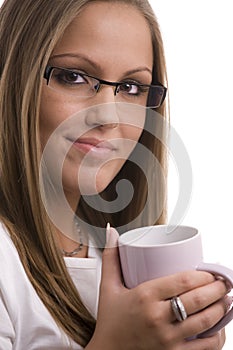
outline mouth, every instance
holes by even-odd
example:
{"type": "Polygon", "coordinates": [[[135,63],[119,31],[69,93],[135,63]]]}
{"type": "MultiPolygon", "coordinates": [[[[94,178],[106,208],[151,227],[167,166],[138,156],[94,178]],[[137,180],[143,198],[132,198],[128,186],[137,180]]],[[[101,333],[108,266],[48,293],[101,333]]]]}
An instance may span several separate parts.
{"type": "Polygon", "coordinates": [[[85,154],[90,153],[90,155],[97,156],[97,157],[106,156],[110,154],[114,151],[116,151],[116,147],[110,142],[106,140],[101,140],[94,138],[88,138],[84,137],[82,138],[78,138],[77,140],[73,140],[69,139],[70,142],[72,142],[73,147],[77,149],[81,152],[85,154]]]}

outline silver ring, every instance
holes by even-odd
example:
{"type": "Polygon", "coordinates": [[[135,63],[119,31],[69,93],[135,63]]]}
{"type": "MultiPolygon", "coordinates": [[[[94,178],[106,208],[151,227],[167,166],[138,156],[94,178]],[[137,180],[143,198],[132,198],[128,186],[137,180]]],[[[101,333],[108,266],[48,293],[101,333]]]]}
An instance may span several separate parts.
{"type": "Polygon", "coordinates": [[[172,309],[174,313],[177,320],[181,322],[185,320],[187,318],[187,314],[184,306],[180,298],[178,297],[174,297],[170,300],[171,302],[172,309]]]}

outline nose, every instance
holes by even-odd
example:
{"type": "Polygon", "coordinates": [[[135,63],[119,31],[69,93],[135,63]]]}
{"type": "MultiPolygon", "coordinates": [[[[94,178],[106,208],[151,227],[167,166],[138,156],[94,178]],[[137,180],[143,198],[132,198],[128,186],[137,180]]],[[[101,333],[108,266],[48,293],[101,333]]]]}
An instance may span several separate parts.
{"type": "Polygon", "coordinates": [[[113,86],[105,86],[101,85],[100,88],[94,97],[92,97],[92,106],[88,110],[86,116],[86,125],[94,127],[98,126],[106,128],[114,128],[118,126],[119,122],[119,117],[117,111],[117,105],[115,102],[115,97],[114,93],[115,87],[113,86]]]}

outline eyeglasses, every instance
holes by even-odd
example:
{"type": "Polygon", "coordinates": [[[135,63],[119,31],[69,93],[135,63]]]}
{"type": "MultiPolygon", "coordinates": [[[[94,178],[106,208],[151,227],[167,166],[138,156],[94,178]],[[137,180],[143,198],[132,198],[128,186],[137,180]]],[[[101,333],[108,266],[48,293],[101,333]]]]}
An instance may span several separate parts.
{"type": "Polygon", "coordinates": [[[87,98],[95,96],[100,89],[101,85],[106,85],[114,87],[114,94],[118,102],[129,102],[153,108],[157,108],[161,106],[166,96],[167,88],[158,82],[156,85],[147,85],[134,82],[135,81],[128,80],[121,82],[112,82],[96,78],[73,69],[68,69],[60,67],[47,66],[44,75],[48,86],[62,94],[74,95],[79,98],[87,98]]]}

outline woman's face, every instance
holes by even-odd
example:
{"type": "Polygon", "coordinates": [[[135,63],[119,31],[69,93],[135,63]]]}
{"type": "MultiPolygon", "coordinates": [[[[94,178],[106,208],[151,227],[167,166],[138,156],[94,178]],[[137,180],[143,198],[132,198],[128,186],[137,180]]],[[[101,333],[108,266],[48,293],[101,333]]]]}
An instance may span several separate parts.
{"type": "MultiPolygon", "coordinates": [[[[60,156],[62,160],[62,180],[65,192],[89,194],[103,191],[119,171],[141,135],[145,118],[145,113],[138,113],[137,109],[127,105],[128,99],[125,104],[114,103],[120,99],[120,94],[114,95],[114,86],[102,85],[97,93],[91,97],[90,96],[80,97],[78,93],[64,93],[63,88],[56,89],[49,87],[44,79],[40,110],[40,130],[42,149],[44,149],[53,132],[60,126],[60,131],[51,143],[50,153],[52,165],[60,156]]],[[[104,80],[116,82],[137,82],[150,85],[152,78],[153,52],[150,30],[146,21],[137,9],[127,4],[106,2],[95,2],[87,5],[67,29],[55,48],[48,65],[72,69],[104,80]]],[[[59,77],[58,84],[67,84],[67,76],[59,77]]],[[[69,85],[65,85],[65,89],[70,89],[69,85]]]]}

